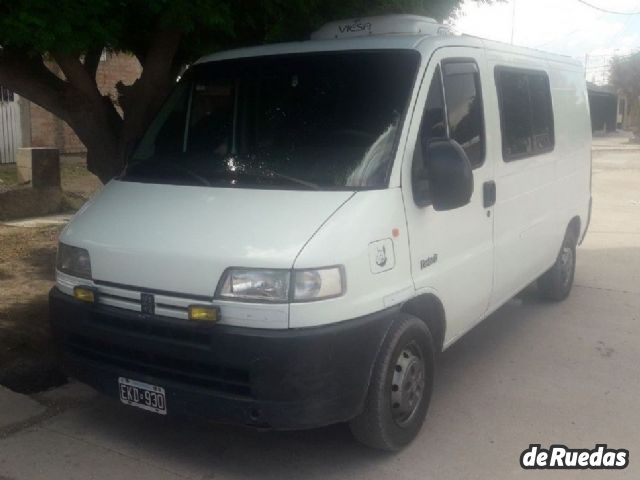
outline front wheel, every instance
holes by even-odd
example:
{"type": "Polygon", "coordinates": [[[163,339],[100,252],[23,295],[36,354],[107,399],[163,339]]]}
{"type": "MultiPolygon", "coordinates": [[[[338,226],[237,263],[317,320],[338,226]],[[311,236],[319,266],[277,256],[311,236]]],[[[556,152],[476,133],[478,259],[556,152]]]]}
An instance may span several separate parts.
{"type": "Polygon", "coordinates": [[[576,257],[577,237],[573,229],[570,228],[566,233],[561,249],[553,266],[539,278],[537,282],[539,291],[543,298],[555,301],[561,301],[567,298],[572,288],[575,273],[576,257]]]}
{"type": "Polygon", "coordinates": [[[413,316],[404,314],[394,324],[388,333],[377,358],[363,412],[352,420],[349,425],[356,439],[367,446],[388,451],[397,451],[412,441],[417,435],[424,421],[429,404],[433,386],[434,368],[434,350],[432,337],[424,322],[413,316]]]}

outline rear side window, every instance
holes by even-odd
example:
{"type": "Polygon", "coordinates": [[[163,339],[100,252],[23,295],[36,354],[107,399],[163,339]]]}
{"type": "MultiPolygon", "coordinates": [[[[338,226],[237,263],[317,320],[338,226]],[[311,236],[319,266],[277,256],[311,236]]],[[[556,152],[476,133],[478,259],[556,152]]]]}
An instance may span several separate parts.
{"type": "Polygon", "coordinates": [[[549,79],[545,72],[498,67],[495,72],[499,103],[501,123],[503,159],[507,161],[516,160],[548,152],[554,149],[554,133],[553,114],[549,79]]]}

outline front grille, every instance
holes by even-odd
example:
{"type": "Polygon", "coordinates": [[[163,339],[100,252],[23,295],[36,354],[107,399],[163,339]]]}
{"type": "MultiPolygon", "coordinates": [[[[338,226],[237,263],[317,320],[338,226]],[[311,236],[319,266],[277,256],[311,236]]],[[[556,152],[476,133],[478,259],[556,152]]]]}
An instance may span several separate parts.
{"type": "Polygon", "coordinates": [[[229,394],[246,397],[251,397],[249,375],[247,371],[177,358],[163,354],[154,353],[132,349],[118,345],[109,344],[100,340],[76,334],[71,334],[66,337],[68,352],[76,357],[104,365],[120,368],[132,372],[150,376],[163,380],[173,381],[190,385],[202,387],[229,394]]]}
{"type": "Polygon", "coordinates": [[[94,281],[97,291],[97,302],[102,305],[110,307],[129,310],[137,312],[141,312],[141,295],[145,292],[152,294],[154,297],[155,309],[156,314],[162,316],[188,320],[188,306],[194,304],[203,305],[212,305],[212,298],[195,295],[187,295],[156,290],[150,290],[139,287],[115,284],[98,280],[94,281]]]}
{"type": "Polygon", "coordinates": [[[99,313],[94,313],[91,318],[92,323],[118,332],[139,334],[152,337],[206,346],[210,345],[210,327],[200,325],[196,326],[188,325],[185,321],[185,325],[174,325],[157,318],[143,319],[127,319],[111,315],[99,313]]]}

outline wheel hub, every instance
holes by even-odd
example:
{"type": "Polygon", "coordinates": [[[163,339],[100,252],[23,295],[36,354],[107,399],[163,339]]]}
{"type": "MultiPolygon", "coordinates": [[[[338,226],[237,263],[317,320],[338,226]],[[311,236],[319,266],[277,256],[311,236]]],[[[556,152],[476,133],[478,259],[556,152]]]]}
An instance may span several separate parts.
{"type": "Polygon", "coordinates": [[[571,280],[571,274],[573,267],[573,251],[570,247],[566,246],[562,250],[560,256],[560,272],[562,284],[565,288],[571,280]]]}
{"type": "Polygon", "coordinates": [[[414,415],[418,408],[424,395],[425,383],[425,372],[424,361],[416,346],[409,346],[402,350],[395,363],[394,372],[391,384],[391,404],[392,416],[394,420],[399,426],[403,426],[409,422],[414,415]]]}

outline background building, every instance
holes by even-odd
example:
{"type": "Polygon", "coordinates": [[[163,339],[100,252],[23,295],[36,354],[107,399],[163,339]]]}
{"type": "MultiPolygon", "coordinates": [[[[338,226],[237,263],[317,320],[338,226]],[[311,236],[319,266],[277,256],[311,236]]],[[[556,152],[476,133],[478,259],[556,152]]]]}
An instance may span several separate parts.
{"type": "Polygon", "coordinates": [[[588,82],[588,95],[590,107],[592,130],[594,132],[615,132],[620,124],[624,123],[619,120],[619,101],[618,96],[614,88],[606,85],[602,86],[588,82]]]}

